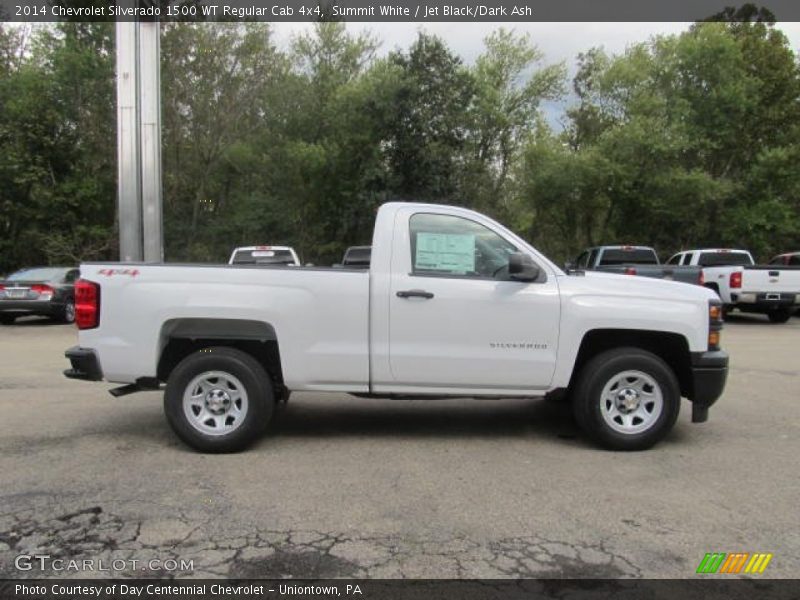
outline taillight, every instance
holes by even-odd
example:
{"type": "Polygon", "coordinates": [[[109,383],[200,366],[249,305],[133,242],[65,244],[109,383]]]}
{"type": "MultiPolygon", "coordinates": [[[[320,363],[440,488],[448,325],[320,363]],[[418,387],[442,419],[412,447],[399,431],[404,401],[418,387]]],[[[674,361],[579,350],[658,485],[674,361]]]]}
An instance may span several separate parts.
{"type": "Polygon", "coordinates": [[[705,280],[703,271],[701,270],[699,274],[698,281],[698,285],[704,286],[703,285],[705,284],[705,280]]]}
{"type": "Polygon", "coordinates": [[[637,273],[636,269],[633,267],[626,267],[624,271],[624,274],[629,275],[636,275],[637,273]]]}
{"type": "Polygon", "coordinates": [[[742,284],[742,271],[737,271],[730,274],[729,283],[730,288],[741,288],[742,284]]]}
{"type": "Polygon", "coordinates": [[[55,292],[53,288],[48,285],[42,284],[31,284],[31,290],[39,294],[41,300],[42,299],[47,300],[51,298],[55,292]]]}
{"type": "Polygon", "coordinates": [[[95,328],[99,325],[100,309],[100,288],[99,284],[82,279],[80,279],[76,282],[74,291],[75,297],[75,321],[79,329],[88,329],[95,328]]]}

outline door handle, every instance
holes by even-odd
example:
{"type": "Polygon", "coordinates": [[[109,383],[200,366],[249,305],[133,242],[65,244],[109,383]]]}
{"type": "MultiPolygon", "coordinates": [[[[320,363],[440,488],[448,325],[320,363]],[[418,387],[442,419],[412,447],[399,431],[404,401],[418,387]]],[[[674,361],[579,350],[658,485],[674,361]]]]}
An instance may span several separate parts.
{"type": "Polygon", "coordinates": [[[396,293],[397,297],[403,298],[407,298],[416,297],[427,299],[431,299],[435,296],[433,293],[422,290],[416,289],[412,289],[414,290],[399,291],[396,293]]]}

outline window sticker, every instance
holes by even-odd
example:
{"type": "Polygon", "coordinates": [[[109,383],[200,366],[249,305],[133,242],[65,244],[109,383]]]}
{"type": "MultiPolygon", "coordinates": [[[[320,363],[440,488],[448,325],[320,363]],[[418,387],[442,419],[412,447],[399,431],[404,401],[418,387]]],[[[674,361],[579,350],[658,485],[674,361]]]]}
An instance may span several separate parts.
{"type": "Polygon", "coordinates": [[[415,263],[413,268],[423,270],[431,270],[452,272],[465,274],[475,272],[475,234],[455,234],[425,233],[417,233],[415,263]]]}

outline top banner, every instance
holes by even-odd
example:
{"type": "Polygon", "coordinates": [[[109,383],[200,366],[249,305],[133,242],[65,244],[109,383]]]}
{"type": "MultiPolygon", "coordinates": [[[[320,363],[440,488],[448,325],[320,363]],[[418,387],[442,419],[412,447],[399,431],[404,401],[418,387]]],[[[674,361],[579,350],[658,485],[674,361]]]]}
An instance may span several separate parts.
{"type": "MultiPolygon", "coordinates": [[[[0,0],[0,20],[10,22],[114,21],[237,22],[259,21],[272,22],[310,22],[324,20],[359,22],[640,22],[685,22],[701,20],[731,20],[742,17],[736,11],[733,0],[409,0],[196,0],[170,1],[135,0],[0,0]]],[[[757,6],[767,9],[777,21],[800,21],[800,0],[767,0],[757,6]]]]}

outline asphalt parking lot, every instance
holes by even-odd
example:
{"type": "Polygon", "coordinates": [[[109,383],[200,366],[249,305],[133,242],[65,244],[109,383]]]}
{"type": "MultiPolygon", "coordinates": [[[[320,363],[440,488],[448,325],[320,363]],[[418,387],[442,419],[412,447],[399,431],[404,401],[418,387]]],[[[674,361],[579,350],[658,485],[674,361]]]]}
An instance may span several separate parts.
{"type": "MultiPolygon", "coordinates": [[[[525,400],[384,401],[297,393],[272,424],[269,435],[244,454],[216,456],[197,454],[185,448],[167,428],[158,392],[113,399],[106,385],[65,380],[63,350],[77,342],[75,328],[31,319],[0,331],[0,577],[34,577],[43,572],[15,570],[14,557],[26,553],[78,559],[193,560],[193,570],[169,572],[173,576],[291,577],[691,577],[706,552],[772,552],[774,556],[764,576],[793,578],[800,574],[798,503],[800,496],[800,317],[785,325],[771,325],[762,317],[733,317],[724,330],[723,344],[733,357],[728,387],[706,424],[692,425],[687,402],[671,437],[649,452],[623,454],[598,450],[579,436],[567,410],[554,403],[525,400]]],[[[122,572],[127,576],[167,572],[149,563],[122,572]]]]}

